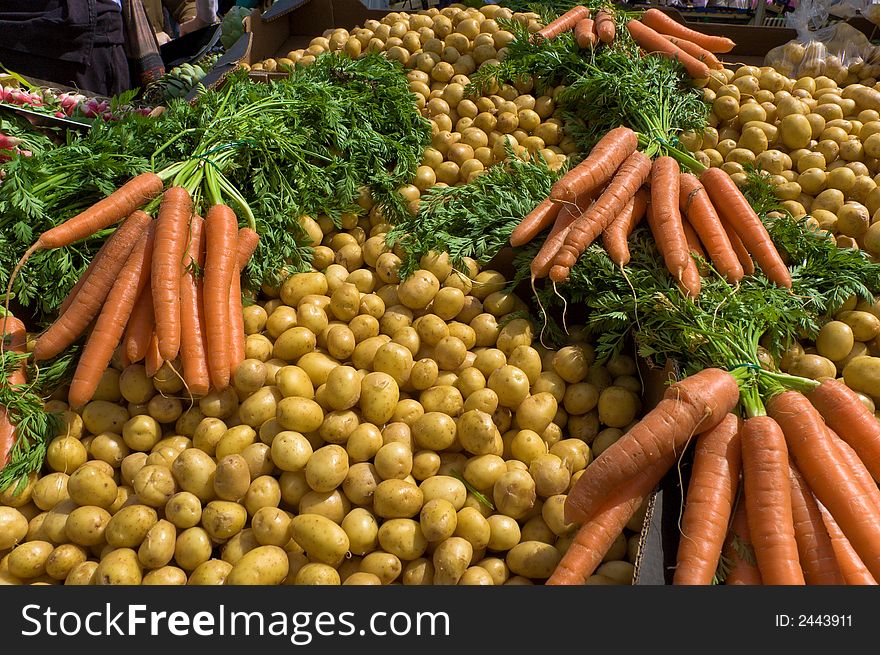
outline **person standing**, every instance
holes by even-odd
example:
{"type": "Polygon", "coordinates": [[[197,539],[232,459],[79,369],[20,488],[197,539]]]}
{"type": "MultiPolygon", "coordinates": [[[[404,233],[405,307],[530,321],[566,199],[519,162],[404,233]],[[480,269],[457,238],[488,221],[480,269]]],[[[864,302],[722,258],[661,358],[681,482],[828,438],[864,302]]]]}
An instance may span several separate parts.
{"type": "Polygon", "coordinates": [[[3,0],[0,6],[0,63],[8,69],[29,77],[87,91],[102,96],[116,95],[130,88],[129,66],[124,49],[125,36],[120,0],[3,0]]]}

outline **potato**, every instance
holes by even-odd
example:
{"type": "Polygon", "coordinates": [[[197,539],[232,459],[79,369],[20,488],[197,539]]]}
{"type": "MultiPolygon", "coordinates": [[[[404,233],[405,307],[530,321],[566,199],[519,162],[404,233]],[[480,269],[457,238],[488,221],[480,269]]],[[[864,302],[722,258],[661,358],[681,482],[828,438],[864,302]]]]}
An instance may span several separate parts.
{"type": "Polygon", "coordinates": [[[361,385],[361,392],[359,400],[359,406],[365,420],[376,425],[382,425],[389,420],[399,399],[399,390],[394,378],[386,373],[374,372],[366,375],[363,379],[361,385]]]}
{"type": "Polygon", "coordinates": [[[24,539],[28,531],[28,522],[24,515],[15,508],[0,506],[0,552],[12,548],[17,544],[24,539]]]}
{"type": "Polygon", "coordinates": [[[376,549],[378,542],[378,525],[374,516],[367,510],[363,508],[355,508],[348,513],[341,522],[341,528],[345,531],[349,545],[349,550],[353,555],[362,556],[376,549]]]}
{"type": "Polygon", "coordinates": [[[552,574],[562,555],[554,546],[536,541],[525,541],[513,547],[507,554],[505,561],[511,573],[532,579],[546,579],[552,574]]]}
{"type": "Polygon", "coordinates": [[[440,498],[449,501],[457,511],[463,507],[467,496],[467,490],[464,484],[459,480],[454,477],[441,473],[423,481],[419,487],[422,492],[425,504],[436,498],[440,498]]]}
{"type": "Polygon", "coordinates": [[[434,584],[446,585],[457,584],[462,575],[470,564],[473,557],[473,547],[468,541],[460,537],[452,537],[440,543],[434,551],[432,561],[434,568],[434,575],[433,580],[434,584]]]}
{"type": "Polygon", "coordinates": [[[302,433],[312,432],[318,429],[323,421],[325,415],[320,405],[312,399],[290,396],[280,400],[277,405],[277,419],[283,428],[302,433]]]}
{"type": "Polygon", "coordinates": [[[848,324],[852,330],[854,339],[858,341],[866,342],[880,335],[880,318],[869,312],[855,310],[838,312],[836,319],[848,324]]]}
{"type": "Polygon", "coordinates": [[[197,566],[190,575],[187,584],[192,585],[220,585],[224,584],[227,577],[233,566],[231,563],[216,559],[210,559],[197,566]]]}
{"type": "Polygon", "coordinates": [[[590,366],[595,358],[592,348],[586,344],[582,344],[577,346],[567,346],[562,348],[554,354],[552,361],[553,369],[562,379],[571,384],[579,382],[585,378],[588,372],[590,366]]]}
{"type": "Polygon", "coordinates": [[[855,391],[861,392],[874,398],[880,398],[880,358],[867,356],[853,358],[843,369],[843,378],[846,385],[855,391]]]}
{"type": "Polygon", "coordinates": [[[373,498],[373,508],[376,515],[386,519],[397,518],[409,518],[417,514],[422,507],[424,495],[421,489],[415,485],[405,481],[393,479],[381,481],[377,486],[373,498]]]}
{"type": "Polygon", "coordinates": [[[216,464],[212,458],[202,451],[195,448],[190,448],[183,451],[177,458],[171,468],[172,474],[180,489],[190,492],[204,502],[210,501],[215,495],[214,487],[216,464]]]}
{"type": "Polygon", "coordinates": [[[193,527],[198,524],[201,519],[202,507],[199,499],[189,492],[180,492],[173,495],[167,502],[165,506],[165,518],[182,530],[193,527]]]}
{"type": "Polygon", "coordinates": [[[95,435],[107,432],[121,434],[124,424],[129,418],[128,410],[116,404],[108,401],[97,400],[87,403],[82,411],[82,418],[84,426],[90,433],[95,435]]]}
{"type": "Polygon", "coordinates": [[[94,572],[92,578],[92,584],[103,585],[139,585],[142,581],[142,570],[135,551],[129,548],[117,548],[103,557],[94,572]]]}
{"type": "Polygon", "coordinates": [[[833,362],[827,358],[820,355],[810,354],[806,354],[797,358],[789,367],[788,373],[812,379],[819,379],[823,377],[836,377],[836,368],[833,362]]]}
{"type": "Polygon", "coordinates": [[[602,423],[610,427],[624,427],[634,420],[640,408],[640,399],[631,391],[619,386],[610,386],[601,392],[598,403],[599,418],[602,423]]]}
{"type": "Polygon", "coordinates": [[[461,392],[455,387],[444,384],[439,384],[421,392],[419,396],[419,402],[423,407],[426,413],[439,412],[452,417],[457,417],[462,411],[464,403],[461,392]]]}
{"type": "Polygon", "coordinates": [[[35,505],[40,509],[48,511],[54,507],[60,502],[69,499],[68,485],[70,476],[64,473],[60,473],[56,472],[42,477],[33,485],[32,498],[35,505]]]}
{"type": "Polygon", "coordinates": [[[288,554],[280,547],[270,545],[268,546],[260,546],[247,552],[232,566],[227,575],[224,583],[228,585],[278,585],[287,577],[289,570],[288,554]]]}
{"type": "Polygon", "coordinates": [[[381,548],[397,557],[403,561],[410,561],[419,558],[426,550],[428,543],[423,533],[419,523],[410,519],[398,518],[385,521],[379,529],[378,538],[381,548]]]}
{"type": "Polygon", "coordinates": [[[59,580],[65,580],[73,569],[85,562],[88,556],[88,553],[85,548],[72,544],[62,544],[54,549],[47,559],[45,565],[46,574],[52,578],[59,580]]]}
{"type": "Polygon", "coordinates": [[[331,491],[339,486],[347,476],[349,469],[348,454],[340,445],[331,444],[320,448],[309,458],[304,469],[307,482],[311,488],[317,491],[331,491]]]}
{"type": "Polygon", "coordinates": [[[84,506],[73,510],[68,516],[65,526],[65,532],[69,540],[76,544],[84,546],[95,546],[104,542],[104,534],[111,518],[110,514],[103,508],[92,506],[84,506]]]}
{"type": "Polygon", "coordinates": [[[67,491],[71,499],[79,505],[94,505],[106,509],[117,499],[118,489],[112,477],[91,466],[83,466],[76,470],[70,477],[67,484],[67,491]]]}
{"type": "Polygon", "coordinates": [[[202,511],[201,524],[208,535],[216,541],[221,542],[230,538],[242,530],[247,520],[247,511],[243,506],[235,502],[214,500],[208,503],[202,511]]]}
{"type": "Polygon", "coordinates": [[[302,514],[291,519],[290,528],[291,537],[306,551],[310,560],[325,563],[332,566],[338,566],[349,549],[349,540],[345,530],[325,517],[313,514],[302,514]]]}
{"type": "Polygon", "coordinates": [[[244,505],[248,515],[252,516],[260,509],[264,507],[277,507],[281,501],[281,490],[278,481],[270,475],[262,475],[257,477],[252,481],[242,502],[244,505]]]}
{"type": "Polygon", "coordinates": [[[818,334],[816,341],[816,346],[819,354],[833,361],[837,361],[843,359],[852,349],[854,342],[854,337],[852,328],[841,321],[833,320],[823,325],[818,334]]]}
{"type": "Polygon", "coordinates": [[[148,532],[138,550],[138,560],[143,567],[149,569],[158,569],[167,565],[173,557],[176,540],[176,527],[168,521],[163,519],[157,522],[148,532]]]}
{"type": "Polygon", "coordinates": [[[534,505],[536,498],[535,482],[525,470],[512,470],[505,473],[498,478],[493,487],[493,498],[496,509],[500,512],[516,519],[522,518],[534,505]]]}
{"type": "Polygon", "coordinates": [[[558,408],[556,399],[550,392],[539,392],[524,399],[516,409],[516,417],[518,425],[525,430],[531,430],[538,433],[542,433],[552,421],[556,414],[558,408]]]}

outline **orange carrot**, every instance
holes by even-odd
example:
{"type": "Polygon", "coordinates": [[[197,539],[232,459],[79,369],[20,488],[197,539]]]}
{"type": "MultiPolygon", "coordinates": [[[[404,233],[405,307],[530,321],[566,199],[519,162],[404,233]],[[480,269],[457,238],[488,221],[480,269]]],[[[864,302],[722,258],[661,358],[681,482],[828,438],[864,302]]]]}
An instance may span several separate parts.
{"type": "Polygon", "coordinates": [[[524,217],[511,234],[510,239],[510,245],[514,247],[521,246],[529,242],[542,231],[553,224],[562,206],[562,203],[555,202],[548,198],[538,205],[534,210],[524,217]]]}
{"type": "MultiPolygon", "coordinates": [[[[16,353],[26,353],[27,332],[24,323],[9,313],[4,314],[0,309],[0,337],[3,343],[3,351],[10,351],[16,353]]],[[[0,405],[0,470],[4,467],[8,461],[10,453],[14,446],[17,438],[16,430],[10,419],[5,406],[0,405]]],[[[23,358],[19,365],[8,375],[7,382],[10,387],[26,383],[25,362],[23,358]]]]}
{"type": "Polygon", "coordinates": [[[687,492],[685,507],[680,527],[681,533],[677,555],[677,564],[673,580],[675,585],[711,585],[717,569],[735,500],[741,464],[740,419],[731,412],[716,427],[700,435],[697,440],[693,466],[687,492]]]}
{"type": "Polygon", "coordinates": [[[144,360],[145,372],[147,376],[151,378],[154,377],[163,364],[158,348],[158,339],[155,331],[153,331],[144,360]]]}
{"type": "Polygon", "coordinates": [[[554,258],[550,272],[551,279],[558,282],[567,279],[571,268],[584,251],[608,226],[623,209],[628,202],[647,179],[651,169],[651,160],[641,152],[635,150],[622,165],[603,193],[570,227],[564,243],[554,258]]]}
{"type": "Polygon", "coordinates": [[[211,381],[216,390],[228,388],[230,377],[229,308],[229,296],[233,275],[237,267],[237,247],[238,229],[236,217],[232,209],[225,205],[218,204],[210,207],[205,220],[206,252],[203,287],[203,301],[205,313],[205,328],[207,340],[207,358],[211,381]]]}
{"type": "Polygon", "coordinates": [[[151,289],[151,284],[148,282],[140,293],[130,316],[123,341],[127,359],[132,363],[139,362],[146,357],[155,329],[155,322],[151,289]]]}
{"type": "Polygon", "coordinates": [[[583,6],[577,5],[549,23],[535,34],[547,39],[552,39],[565,32],[572,29],[579,20],[590,17],[590,10],[583,6]]]}
{"type": "Polygon", "coordinates": [[[789,474],[789,463],[785,437],[780,427],[773,418],[766,416],[756,416],[745,420],[742,432],[742,459],[744,494],[752,543],[763,582],[768,585],[804,585],[804,576],[799,561],[793,523],[789,474]]]}
{"type": "Polygon", "coordinates": [[[574,29],[574,34],[575,40],[580,48],[594,47],[598,39],[595,28],[595,24],[593,20],[589,18],[585,18],[578,21],[574,29]]]}
{"type": "Polygon", "coordinates": [[[820,502],[816,501],[831,542],[837,564],[846,585],[858,585],[871,586],[878,584],[853,548],[846,536],[837,524],[829,512],[820,502]]]}
{"type": "Polygon", "coordinates": [[[570,226],[582,213],[576,204],[565,204],[558,215],[540,250],[531,263],[530,268],[533,279],[547,276],[549,272],[556,254],[564,242],[570,226]]]}
{"type": "Polygon", "coordinates": [[[613,41],[615,34],[615,23],[613,15],[603,9],[597,12],[595,20],[595,28],[599,41],[609,44],[613,41]]]}
{"type": "Polygon", "coordinates": [[[712,203],[724,221],[734,229],[749,252],[770,280],[782,287],[791,288],[791,279],[788,269],[782,260],[769,234],[760,219],[734,182],[726,172],[719,168],[709,168],[700,175],[700,181],[704,186],[712,203]]]}
{"type": "Polygon", "coordinates": [[[233,274],[229,298],[230,328],[230,370],[234,371],[245,358],[245,338],[243,318],[242,297],[240,282],[240,275],[250,259],[258,244],[259,236],[254,230],[246,227],[239,230],[238,236],[237,269],[233,274]]]}
{"type": "Polygon", "coordinates": [[[813,585],[839,585],[845,582],[837,562],[832,542],[815,499],[806,482],[794,464],[790,464],[790,488],[793,522],[799,557],[806,584],[813,585]]]}
{"type": "Polygon", "coordinates": [[[664,35],[671,43],[699,61],[707,64],[712,69],[722,70],[724,67],[723,63],[711,52],[691,41],[670,36],[664,35]]]}
{"type": "Polygon", "coordinates": [[[85,282],[70,302],[68,307],[48,329],[41,334],[34,345],[34,361],[49,359],[57,355],[70,345],[83,334],[93,318],[97,316],[115,281],[135,245],[144,233],[151,221],[150,216],[139,210],[135,210],[106,242],[94,260],[94,268],[90,265],[91,272],[87,269],[84,275],[85,282]]]}
{"type": "Polygon", "coordinates": [[[852,474],[827,430],[820,414],[801,393],[786,391],[770,399],[767,406],[770,413],[782,426],[788,446],[800,471],[819,502],[827,508],[875,579],[880,575],[880,511],[852,474]]]}
{"type": "Polygon", "coordinates": [[[168,361],[173,360],[178,355],[180,344],[180,282],[182,274],[182,261],[188,237],[187,229],[192,213],[192,200],[189,193],[181,187],[171,187],[165,192],[159,209],[156,230],[156,243],[153,255],[151,285],[159,350],[162,359],[168,361]]]}
{"type": "Polygon", "coordinates": [[[206,340],[204,328],[204,314],[202,280],[201,275],[196,275],[194,269],[202,270],[204,265],[204,220],[198,216],[193,216],[190,223],[189,240],[183,262],[183,275],[180,287],[181,311],[181,340],[180,355],[184,381],[190,394],[201,397],[208,393],[210,386],[210,379],[206,356],[206,340]]]}
{"type": "Polygon", "coordinates": [[[90,236],[128,216],[146,202],[156,197],[162,190],[164,182],[154,173],[144,173],[137,176],[112,193],[89,208],[55,227],[42,233],[38,239],[24,254],[14,269],[9,280],[9,290],[21,269],[35,251],[66,246],[90,236]]]}
{"type": "Polygon", "coordinates": [[[730,568],[724,580],[724,585],[763,585],[761,575],[754,558],[754,551],[749,530],[746,503],[741,496],[733,515],[733,519],[723,551],[724,558],[730,563],[730,568]],[[748,557],[742,557],[745,553],[748,557]]]}
{"type": "Polygon", "coordinates": [[[628,238],[633,229],[641,221],[645,214],[650,196],[650,192],[643,186],[636,193],[620,213],[603,232],[603,245],[612,260],[620,266],[626,265],[630,260],[630,254],[628,244],[628,238]]]}
{"type": "Polygon", "coordinates": [[[649,54],[657,54],[679,61],[691,77],[695,79],[704,79],[709,77],[709,69],[707,65],[693,57],[658,33],[638,20],[630,20],[627,24],[627,28],[636,43],[649,54]]]}
{"type": "Polygon", "coordinates": [[[699,296],[701,289],[701,278],[699,270],[693,258],[689,257],[688,262],[682,273],[681,277],[678,281],[678,285],[682,292],[688,297],[695,298],[699,296]]]}
{"type": "Polygon", "coordinates": [[[88,339],[77,366],[68,394],[68,403],[75,408],[81,407],[91,399],[121,339],[135,302],[150,277],[150,266],[154,241],[155,223],[151,223],[146,233],[142,235],[122,269],[107,298],[88,339]]]}
{"type": "Polygon", "coordinates": [[[682,225],[688,249],[691,253],[706,259],[706,254],[703,248],[699,237],[689,221],[684,217],[682,217],[682,225]]]}
{"type": "Polygon", "coordinates": [[[578,197],[591,193],[612,179],[618,169],[628,157],[636,151],[638,140],[636,133],[626,127],[618,127],[611,130],[600,139],[583,161],[569,171],[552,186],[550,198],[554,200],[573,203],[578,197]]]}
{"type": "Polygon", "coordinates": [[[643,476],[629,480],[614,490],[596,514],[582,525],[551,576],[546,582],[547,585],[583,585],[601,562],[611,545],[663,476],[674,462],[674,455],[670,454],[648,466],[643,476]]]}
{"type": "Polygon", "coordinates": [[[736,231],[722,218],[721,223],[727,237],[745,275],[753,275],[755,271],[754,263],[748,251],[736,231]]]}
{"type": "Polygon", "coordinates": [[[739,400],[739,389],[736,381],[728,372],[710,367],[673,384],[666,390],[663,400],[634,427],[606,450],[588,467],[568,494],[565,504],[565,521],[586,521],[596,512],[613,489],[629,480],[644,476],[649,464],[669,454],[679,452],[694,435],[713,428],[732,410],[739,400]]]}
{"type": "MultiPolygon", "coordinates": [[[[682,173],[680,177],[680,210],[684,214],[704,245],[709,259],[720,273],[733,285],[743,278],[743,269],[732,246],[719,217],[704,188],[697,178],[689,173],[682,173]]],[[[747,251],[744,256],[749,257],[747,251]]]]}
{"type": "Polygon", "coordinates": [[[873,413],[864,406],[854,391],[836,379],[824,379],[817,388],[807,394],[810,401],[818,410],[830,428],[834,430],[845,442],[851,446],[876,481],[880,481],[880,425],[873,413]]]}
{"type": "Polygon", "coordinates": [[[663,257],[665,265],[675,280],[680,280],[689,260],[688,247],[679,207],[679,165],[672,157],[661,156],[654,161],[651,171],[651,204],[647,218],[658,249],[663,257]]]}
{"type": "Polygon", "coordinates": [[[862,461],[852,447],[843,440],[832,429],[827,428],[829,434],[850,470],[853,478],[857,481],[868,496],[871,497],[875,507],[880,511],[880,490],[862,461]]]}
{"type": "Polygon", "coordinates": [[[707,35],[688,28],[668,16],[660,10],[652,8],[646,11],[641,20],[646,25],[667,36],[671,36],[690,41],[713,53],[726,53],[731,51],[736,44],[730,39],[725,37],[707,35]]]}

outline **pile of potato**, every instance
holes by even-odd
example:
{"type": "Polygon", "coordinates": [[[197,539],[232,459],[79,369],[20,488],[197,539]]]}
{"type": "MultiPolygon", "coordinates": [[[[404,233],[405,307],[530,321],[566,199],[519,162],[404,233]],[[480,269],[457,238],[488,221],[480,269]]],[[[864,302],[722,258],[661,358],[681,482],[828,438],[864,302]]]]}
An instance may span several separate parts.
{"type": "Polygon", "coordinates": [[[276,71],[279,65],[309,64],[321,52],[343,50],[353,56],[370,51],[382,52],[403,64],[418,106],[432,126],[432,146],[427,149],[413,185],[405,191],[410,200],[418,200],[421,192],[435,185],[454,185],[468,182],[494,164],[506,159],[508,145],[517,156],[528,158],[539,152],[552,169],[559,169],[576,147],[574,141],[564,134],[562,117],[555,104],[555,89],[535,98],[531,80],[492,89],[493,93],[479,98],[466,98],[464,92],[472,73],[485,63],[496,63],[503,58],[513,34],[500,28],[496,19],[515,19],[534,32],[541,27],[537,14],[512,12],[496,5],[486,5],[478,9],[454,5],[440,10],[434,8],[416,13],[390,13],[380,21],[372,20],[353,30],[333,29],[312,40],[308,48],[290,52],[286,58],[270,59],[253,65],[250,69],[276,71]]]}
{"type": "MultiPolygon", "coordinates": [[[[168,364],[151,380],[141,364],[108,368],[95,398],[78,414],[56,399],[46,408],[62,411],[63,425],[49,446],[45,470],[16,496],[9,489],[0,496],[0,582],[40,584],[534,584],[547,579],[571,541],[575,527],[562,519],[565,496],[589,462],[639,418],[641,386],[633,358],[623,355],[595,366],[593,347],[575,330],[570,345],[551,352],[537,343],[530,323],[513,315],[524,306],[496,270],[482,270],[471,260],[461,272],[453,269],[445,255],[429,254],[412,277],[399,281],[400,254],[389,250],[383,237],[390,227],[367,194],[361,195],[365,216],[346,216],[340,231],[325,217],[301,219],[315,244],[314,271],[293,275],[244,310],[247,358],[235,371],[233,388],[190,401],[175,370],[168,364]]],[[[590,583],[631,583],[643,511],[618,538],[590,583]]]]}

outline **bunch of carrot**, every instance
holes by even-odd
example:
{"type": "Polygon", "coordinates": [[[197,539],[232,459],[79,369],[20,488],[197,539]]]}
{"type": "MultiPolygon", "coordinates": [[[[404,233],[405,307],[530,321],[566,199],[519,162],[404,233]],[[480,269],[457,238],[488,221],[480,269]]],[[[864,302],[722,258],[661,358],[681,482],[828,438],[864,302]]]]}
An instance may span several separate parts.
{"type": "Polygon", "coordinates": [[[573,30],[576,43],[582,48],[595,47],[600,43],[609,44],[613,42],[616,33],[616,29],[613,13],[601,8],[593,19],[589,8],[579,5],[569,10],[537,32],[536,36],[546,39],[552,39],[567,31],[573,30]]]}
{"type": "Polygon", "coordinates": [[[92,398],[104,372],[116,352],[125,364],[144,361],[148,375],[154,375],[163,364],[180,359],[183,379],[192,396],[206,395],[211,387],[222,389],[229,385],[230,372],[245,357],[239,274],[257,246],[258,234],[247,227],[240,230],[234,212],[224,204],[212,205],[204,220],[194,214],[192,197],[185,188],[173,186],[164,191],[163,180],[153,173],[140,174],[106,198],[62,224],[42,234],[13,272],[13,278],[33,251],[72,244],[122,220],[121,224],[104,244],[62,304],[58,319],[37,338],[32,351],[36,362],[56,356],[89,331],[67,396],[72,407],[81,407],[92,398]],[[155,220],[139,208],[162,195],[155,220]]]}
{"type": "Polygon", "coordinates": [[[644,50],[650,54],[655,54],[679,61],[693,79],[708,79],[710,69],[722,69],[723,65],[714,53],[729,53],[735,45],[733,41],[725,37],[707,35],[687,27],[677,22],[658,9],[648,9],[640,20],[634,19],[627,22],[626,27],[635,42],[644,50]]]}
{"type": "Polygon", "coordinates": [[[671,386],[660,403],[631,430],[599,456],[570,491],[565,504],[566,520],[581,523],[578,533],[547,584],[583,584],[597,567],[615,538],[662,477],[669,471],[692,439],[697,443],[682,521],[674,584],[712,584],[723,555],[727,562],[726,584],[875,584],[880,577],[880,492],[875,481],[880,478],[880,424],[850,389],[835,379],[798,383],[803,391],[772,388],[765,412],[760,402],[750,404],[745,421],[732,412],[740,400],[742,376],[717,369],[706,369],[671,386]]]}
{"type": "Polygon", "coordinates": [[[609,131],[596,145],[585,159],[555,183],[548,198],[527,215],[511,234],[510,245],[520,246],[529,242],[549,226],[551,231],[531,265],[532,280],[549,276],[555,282],[565,281],[577,259],[601,235],[611,260],[623,267],[630,259],[627,241],[630,233],[645,215],[669,271],[687,295],[698,296],[700,289],[700,275],[691,253],[711,261],[721,275],[734,284],[755,270],[752,256],[768,278],[781,286],[792,287],[789,272],[757,214],[727,173],[717,168],[706,169],[698,176],[680,172],[678,162],[668,155],[653,160],[638,150],[638,135],[629,128],[619,127],[609,131]]]}

